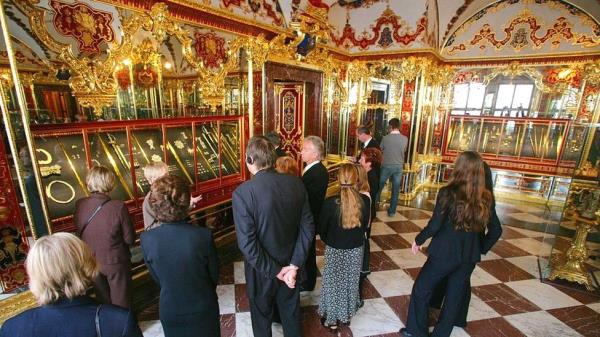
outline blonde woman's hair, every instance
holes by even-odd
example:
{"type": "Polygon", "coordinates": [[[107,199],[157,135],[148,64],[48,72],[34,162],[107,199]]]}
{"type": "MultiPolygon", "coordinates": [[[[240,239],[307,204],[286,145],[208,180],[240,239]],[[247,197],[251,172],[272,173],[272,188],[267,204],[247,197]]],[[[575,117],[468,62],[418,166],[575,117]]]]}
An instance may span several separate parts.
{"type": "Polygon", "coordinates": [[[115,177],[114,173],[107,168],[103,166],[96,165],[91,168],[87,174],[86,179],[87,188],[90,193],[98,192],[101,193],[108,193],[114,188],[115,184],[115,177]]]}
{"type": "Polygon", "coordinates": [[[55,302],[61,297],[74,298],[85,294],[87,289],[98,273],[98,265],[91,251],[85,243],[74,235],[69,233],[57,233],[39,238],[30,250],[26,260],[26,269],[30,279],[29,284],[30,289],[39,304],[44,305],[55,302]]]}
{"type": "Polygon", "coordinates": [[[341,226],[345,229],[350,229],[360,227],[363,204],[362,199],[356,187],[357,185],[359,173],[357,167],[352,164],[343,164],[339,169],[338,174],[338,178],[341,188],[340,197],[341,203],[340,207],[341,217],[341,226]]]}
{"type": "Polygon", "coordinates": [[[143,170],[144,172],[144,176],[149,183],[151,184],[159,178],[167,174],[168,174],[168,168],[167,164],[161,161],[159,162],[153,162],[145,166],[143,170]]]}
{"type": "Polygon", "coordinates": [[[299,171],[297,162],[291,157],[289,156],[283,156],[278,158],[277,159],[275,165],[275,170],[279,173],[292,175],[297,176],[299,171]]]}
{"type": "Polygon", "coordinates": [[[368,180],[368,175],[366,170],[360,165],[355,165],[358,171],[358,180],[356,185],[356,189],[361,193],[370,193],[370,188],[368,180]]]}

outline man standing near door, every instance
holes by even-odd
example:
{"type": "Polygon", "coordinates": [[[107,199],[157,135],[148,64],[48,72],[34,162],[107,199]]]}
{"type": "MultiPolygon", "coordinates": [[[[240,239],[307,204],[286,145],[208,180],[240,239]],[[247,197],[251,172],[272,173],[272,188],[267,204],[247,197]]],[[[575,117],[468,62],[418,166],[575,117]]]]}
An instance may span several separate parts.
{"type": "Polygon", "coordinates": [[[401,181],[403,165],[405,159],[405,155],[408,143],[408,138],[400,133],[400,120],[397,118],[392,118],[389,122],[390,133],[383,138],[381,144],[381,148],[383,152],[383,161],[381,170],[379,194],[375,197],[375,202],[378,203],[380,199],[380,195],[387,181],[391,178],[392,192],[390,203],[387,213],[389,217],[395,217],[401,181]]]}
{"type": "MultiPolygon", "coordinates": [[[[328,173],[326,168],[321,162],[324,155],[324,143],[321,138],[314,136],[308,136],[304,138],[301,154],[303,162],[307,164],[303,171],[302,180],[305,186],[308,196],[311,211],[314,219],[318,219],[319,214],[326,195],[328,183],[328,173]]],[[[309,250],[305,265],[303,269],[303,280],[301,286],[301,291],[310,291],[314,290],[317,276],[316,253],[315,241],[313,236],[312,245],[309,250]]]]}
{"type": "Polygon", "coordinates": [[[359,152],[356,158],[351,158],[349,159],[357,164],[360,160],[361,155],[363,150],[367,148],[376,148],[380,150],[380,146],[376,139],[373,138],[370,133],[370,129],[363,125],[358,127],[356,133],[357,133],[357,137],[361,143],[359,152]]]}

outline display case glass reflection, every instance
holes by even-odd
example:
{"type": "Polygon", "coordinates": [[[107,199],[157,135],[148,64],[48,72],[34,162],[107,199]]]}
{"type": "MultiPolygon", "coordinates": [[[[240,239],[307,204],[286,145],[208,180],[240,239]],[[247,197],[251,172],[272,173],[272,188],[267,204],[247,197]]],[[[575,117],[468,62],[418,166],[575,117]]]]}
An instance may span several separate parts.
{"type": "Polygon", "coordinates": [[[145,166],[153,162],[164,162],[163,139],[162,130],[159,126],[154,128],[142,129],[133,129],[131,132],[131,139],[137,184],[141,191],[141,195],[146,195],[150,189],[150,183],[145,179],[143,169],[145,166]]]}
{"type": "Polygon", "coordinates": [[[223,122],[221,125],[221,140],[222,164],[223,175],[228,175],[235,174],[240,172],[240,161],[241,157],[239,149],[240,149],[239,139],[241,138],[239,121],[232,121],[230,122],[223,122]]]}
{"type": "Polygon", "coordinates": [[[110,194],[113,199],[124,200],[129,200],[134,198],[133,180],[131,174],[131,164],[126,132],[121,130],[116,131],[104,131],[93,132],[88,134],[92,162],[97,165],[101,165],[106,167],[114,173],[116,178],[115,187],[110,194]]]}
{"type": "Polygon", "coordinates": [[[501,134],[498,154],[504,156],[517,156],[522,142],[523,133],[525,128],[523,123],[512,120],[506,120],[503,124],[503,126],[501,130],[501,134]]]}
{"type": "Polygon", "coordinates": [[[195,184],[193,138],[192,130],[191,126],[181,126],[179,127],[168,127],[166,133],[167,161],[169,168],[169,173],[177,175],[185,179],[191,185],[195,184]]]}
{"type": "Polygon", "coordinates": [[[487,154],[497,154],[499,148],[499,144],[500,138],[502,131],[502,122],[496,121],[484,121],[482,133],[482,137],[481,144],[479,148],[479,152],[487,154]]]}
{"type": "Polygon", "coordinates": [[[481,121],[476,119],[474,120],[466,120],[462,118],[451,120],[451,126],[448,149],[452,151],[460,151],[477,150],[479,136],[481,125],[481,121]]]}
{"type": "Polygon", "coordinates": [[[78,199],[86,197],[88,194],[85,182],[85,177],[87,173],[87,164],[83,138],[83,134],[70,134],[72,135],[40,136],[35,137],[36,154],[45,195],[50,219],[53,220],[73,215],[75,204],[78,199]]]}
{"type": "Polygon", "coordinates": [[[196,124],[196,147],[198,163],[197,168],[197,172],[201,182],[219,177],[219,171],[218,132],[217,122],[212,122],[210,123],[196,124]]]}

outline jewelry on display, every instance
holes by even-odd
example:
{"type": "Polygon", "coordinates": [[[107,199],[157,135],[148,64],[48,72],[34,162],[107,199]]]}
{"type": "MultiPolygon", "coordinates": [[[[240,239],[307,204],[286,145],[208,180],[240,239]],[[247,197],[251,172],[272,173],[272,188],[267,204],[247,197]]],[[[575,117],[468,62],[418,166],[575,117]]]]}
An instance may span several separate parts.
{"type": "Polygon", "coordinates": [[[61,180],[54,180],[48,184],[45,189],[47,197],[51,200],[57,203],[62,204],[67,204],[74,200],[76,195],[75,191],[72,185],[65,181],[61,180]],[[71,195],[68,199],[64,200],[60,200],[53,196],[51,191],[52,187],[55,183],[58,183],[64,185],[71,191],[71,195]]]}
{"type": "Polygon", "coordinates": [[[108,147],[100,135],[101,134],[97,134],[97,136],[104,151],[113,169],[122,185],[129,197],[133,199],[133,194],[127,183],[121,173],[118,167],[114,158],[110,153],[108,147]]]}
{"type": "Polygon", "coordinates": [[[162,159],[159,155],[153,154],[151,158],[152,162],[161,162],[162,160],[162,159]]]}
{"type": "Polygon", "coordinates": [[[46,165],[50,164],[53,160],[53,159],[50,153],[46,150],[42,148],[37,148],[36,151],[43,154],[47,157],[43,160],[38,159],[38,164],[42,165],[46,165]]]}
{"type": "Polygon", "coordinates": [[[146,139],[146,145],[147,143],[150,149],[151,150],[155,150],[154,141],[152,139],[148,139],[147,141],[146,139]]]}
{"type": "Polygon", "coordinates": [[[136,143],[138,148],[145,160],[148,165],[150,162],[150,161],[147,155],[144,150],[139,141],[133,132],[131,134],[133,139],[136,143]]]}
{"type": "Polygon", "coordinates": [[[184,145],[182,141],[181,140],[178,140],[174,141],[174,144],[176,148],[180,150],[184,149],[185,146],[184,145]]]}
{"type": "Polygon", "coordinates": [[[177,154],[170,142],[167,142],[167,147],[168,149],[172,154],[180,167],[182,171],[191,184],[194,184],[194,180],[191,177],[187,171],[186,167],[182,161],[177,154]]]}
{"type": "Polygon", "coordinates": [[[71,159],[64,146],[57,136],[56,139],[69,165],[79,185],[86,196],[90,196],[89,195],[87,188],[76,169],[71,159]]]}
{"type": "Polygon", "coordinates": [[[52,166],[41,166],[40,168],[40,172],[41,176],[45,178],[51,175],[61,175],[61,173],[62,167],[59,165],[54,165],[52,166]]]}

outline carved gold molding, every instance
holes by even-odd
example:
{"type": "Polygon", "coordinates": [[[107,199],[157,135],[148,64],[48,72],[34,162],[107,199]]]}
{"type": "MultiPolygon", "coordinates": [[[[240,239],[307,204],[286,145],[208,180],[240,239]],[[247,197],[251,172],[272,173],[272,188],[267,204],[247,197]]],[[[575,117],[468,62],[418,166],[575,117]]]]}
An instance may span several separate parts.
{"type": "Polygon", "coordinates": [[[37,306],[37,302],[30,291],[24,291],[9,298],[2,301],[2,305],[0,307],[0,324],[2,324],[8,319],[26,310],[37,306]]]}

